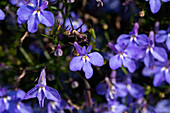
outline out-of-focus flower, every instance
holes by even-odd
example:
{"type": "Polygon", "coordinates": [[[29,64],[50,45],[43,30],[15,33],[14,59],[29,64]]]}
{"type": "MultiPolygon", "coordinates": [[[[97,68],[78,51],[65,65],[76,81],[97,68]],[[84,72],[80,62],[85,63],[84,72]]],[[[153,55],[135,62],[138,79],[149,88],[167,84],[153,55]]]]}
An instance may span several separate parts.
{"type": "MultiPolygon", "coordinates": [[[[161,0],[149,0],[150,7],[152,13],[157,13],[160,9],[161,7],[161,0]]],[[[167,2],[170,1],[170,0],[162,0],[163,2],[167,2]]],[[[148,1],[148,0],[144,0],[147,1],[148,1]]]]}
{"type": "Polygon", "coordinates": [[[60,96],[58,92],[56,92],[58,91],[50,87],[46,86],[46,76],[45,69],[42,69],[38,82],[37,86],[36,84],[35,87],[28,91],[26,95],[25,94],[25,99],[35,98],[36,97],[38,98],[40,107],[44,107],[44,101],[45,97],[50,100],[57,101],[55,102],[60,102],[61,100],[60,101],[60,96]]]}
{"type": "Polygon", "coordinates": [[[10,113],[33,113],[33,111],[30,105],[25,104],[21,102],[24,98],[25,94],[25,92],[19,89],[18,89],[15,91],[10,92],[9,96],[10,95],[12,99],[12,101],[10,101],[10,105],[8,111],[10,113]]]}
{"type": "Polygon", "coordinates": [[[79,44],[76,42],[74,42],[74,45],[76,49],[80,56],[75,57],[71,60],[70,65],[70,70],[73,71],[77,71],[82,69],[83,68],[84,73],[85,71],[85,76],[87,79],[91,78],[93,74],[93,70],[91,66],[91,64],[95,65],[96,66],[102,66],[104,64],[104,60],[102,56],[97,52],[95,52],[88,54],[92,48],[92,46],[88,46],[86,51],[86,47],[84,45],[82,49],[79,44]]]}
{"type": "MultiPolygon", "coordinates": [[[[83,24],[83,20],[81,18],[79,18],[79,16],[73,12],[71,12],[71,21],[74,29],[76,29],[79,28],[81,26],[82,32],[84,32],[87,31],[87,26],[84,24],[84,25],[82,25],[83,24]],[[81,25],[82,25],[82,26],[81,25]]],[[[66,19],[66,22],[65,22],[65,27],[68,27],[69,26],[70,27],[70,19],[68,18],[66,19]]],[[[80,29],[77,30],[80,31],[80,29]]],[[[73,30],[73,29],[72,30],[73,30]]]]}
{"type": "Polygon", "coordinates": [[[54,18],[53,14],[49,11],[47,11],[43,10],[47,7],[48,3],[48,1],[44,1],[40,0],[39,1],[35,0],[32,0],[32,1],[28,3],[28,4],[21,7],[17,10],[18,20],[22,23],[26,22],[27,20],[28,30],[29,32],[34,33],[36,32],[38,28],[37,26],[40,22],[41,23],[47,26],[48,27],[49,27],[53,26],[55,21],[54,18]]]}
{"type": "Polygon", "coordinates": [[[117,69],[123,65],[124,67],[128,68],[128,69],[132,74],[136,69],[136,65],[133,59],[138,58],[139,58],[139,54],[137,54],[141,52],[141,50],[136,46],[130,46],[126,47],[124,43],[121,45],[115,44],[114,46],[110,41],[108,45],[116,54],[117,55],[112,56],[109,61],[109,64],[112,70],[113,68],[113,70],[117,69]]]}
{"type": "Polygon", "coordinates": [[[4,20],[5,19],[5,15],[3,11],[0,9],[0,20],[4,20]]]}
{"type": "Polygon", "coordinates": [[[18,5],[16,6],[20,7],[24,5],[27,4],[27,1],[23,0],[9,0],[9,3],[12,5],[18,5]]]}
{"type": "Polygon", "coordinates": [[[58,44],[56,50],[54,52],[54,56],[62,56],[63,54],[63,50],[62,52],[61,46],[62,45],[58,44]]]}
{"type": "Polygon", "coordinates": [[[166,29],[168,30],[159,30],[155,36],[155,41],[158,43],[162,43],[166,41],[166,45],[169,51],[170,51],[170,28],[166,29]]]}
{"type": "Polygon", "coordinates": [[[169,62],[156,62],[155,64],[155,68],[157,71],[155,74],[153,82],[154,86],[160,86],[163,81],[165,81],[169,83],[170,85],[170,67],[169,62]]]}
{"type": "Polygon", "coordinates": [[[67,0],[67,3],[74,3],[76,1],[74,0],[67,0]]]}

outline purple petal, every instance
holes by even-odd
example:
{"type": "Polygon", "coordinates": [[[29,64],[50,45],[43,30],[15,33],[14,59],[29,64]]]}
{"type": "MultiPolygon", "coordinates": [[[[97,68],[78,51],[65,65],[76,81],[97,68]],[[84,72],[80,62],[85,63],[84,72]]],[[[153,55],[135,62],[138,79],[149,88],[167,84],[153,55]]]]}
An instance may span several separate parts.
{"type": "Polygon", "coordinates": [[[76,49],[80,56],[83,55],[82,52],[82,50],[80,46],[77,42],[74,42],[74,45],[76,49]]]}
{"type": "Polygon", "coordinates": [[[38,13],[38,18],[40,22],[41,23],[47,26],[48,27],[49,27],[53,26],[55,21],[54,18],[53,14],[49,11],[41,11],[39,12],[38,13]]]}
{"type": "Polygon", "coordinates": [[[125,84],[123,83],[116,83],[115,88],[116,86],[116,95],[119,97],[125,97],[126,96],[128,92],[127,93],[127,88],[125,84]]]}
{"type": "Polygon", "coordinates": [[[82,54],[85,55],[86,51],[86,47],[84,45],[82,49],[82,54]]]}
{"type": "Polygon", "coordinates": [[[4,12],[0,9],[0,20],[4,20],[5,16],[4,12]]]}
{"type": "Polygon", "coordinates": [[[159,30],[158,32],[159,33],[155,35],[155,41],[159,43],[163,43],[167,38],[168,36],[167,31],[163,30],[159,30]]]}
{"type": "Polygon", "coordinates": [[[170,51],[170,36],[169,36],[166,41],[166,45],[169,51],[170,51]]]}
{"type": "Polygon", "coordinates": [[[143,97],[144,93],[144,91],[142,87],[140,85],[134,84],[130,83],[132,84],[129,84],[129,88],[127,85],[127,88],[131,96],[135,98],[139,98],[143,97]]]}
{"type": "Polygon", "coordinates": [[[158,86],[165,80],[164,73],[162,71],[156,74],[155,75],[153,80],[153,84],[154,86],[158,86]]]}
{"type": "Polygon", "coordinates": [[[28,31],[31,33],[35,33],[38,29],[38,27],[37,27],[39,23],[39,21],[36,14],[34,16],[33,14],[27,22],[28,27],[28,31]]]}
{"type": "Polygon", "coordinates": [[[40,8],[42,10],[44,10],[46,7],[47,9],[48,1],[44,1],[40,8]]]}
{"type": "Polygon", "coordinates": [[[128,69],[132,74],[136,69],[136,65],[134,61],[133,60],[126,57],[127,58],[123,59],[123,63],[124,67],[128,68],[128,69]]]}
{"type": "Polygon", "coordinates": [[[167,54],[165,50],[163,48],[159,47],[153,47],[153,51],[152,54],[156,60],[157,59],[158,61],[165,62],[167,59],[167,54]]]}
{"type": "Polygon", "coordinates": [[[45,87],[46,90],[45,91],[46,98],[50,100],[57,101],[55,102],[61,101],[61,99],[59,93],[57,92],[58,91],[50,87],[46,86],[45,87]]]}
{"type": "Polygon", "coordinates": [[[37,98],[38,98],[39,104],[40,107],[44,107],[45,92],[44,92],[42,88],[39,93],[38,91],[37,98]]]}
{"type": "Polygon", "coordinates": [[[138,53],[141,53],[141,51],[140,47],[136,46],[129,46],[126,48],[127,49],[123,51],[128,54],[126,55],[130,58],[138,59],[143,57],[143,55],[138,53]]]}
{"type": "Polygon", "coordinates": [[[40,75],[38,82],[38,84],[41,84],[46,85],[46,74],[45,69],[42,69],[40,75]]]}
{"type": "Polygon", "coordinates": [[[26,5],[25,5],[21,7],[17,10],[17,15],[18,15],[21,21],[25,21],[29,19],[35,9],[33,7],[26,5]]]}
{"type": "Polygon", "coordinates": [[[86,53],[88,54],[92,48],[91,44],[90,46],[87,47],[87,49],[86,53]]]}
{"type": "Polygon", "coordinates": [[[137,44],[138,42],[139,46],[143,46],[148,44],[149,43],[149,39],[148,38],[145,34],[141,34],[137,36],[137,44]]]}
{"type": "Polygon", "coordinates": [[[104,63],[104,59],[101,54],[97,53],[99,52],[94,52],[89,54],[88,54],[90,61],[93,65],[98,66],[102,66],[104,63]]]}
{"type": "Polygon", "coordinates": [[[149,2],[151,11],[153,12],[151,13],[157,13],[159,10],[161,6],[161,1],[159,0],[150,0],[149,2]]]}
{"type": "Polygon", "coordinates": [[[122,60],[121,60],[119,55],[114,55],[116,56],[112,56],[109,61],[110,68],[114,70],[122,66],[122,60]]]}
{"type": "Polygon", "coordinates": [[[123,42],[125,45],[129,45],[128,44],[130,40],[130,36],[126,34],[123,34],[119,36],[117,40],[117,43],[121,45],[123,42]]]}
{"type": "Polygon", "coordinates": [[[85,73],[85,75],[86,79],[87,79],[91,78],[93,74],[93,70],[90,63],[89,62],[85,62],[87,63],[84,63],[83,70],[85,73]]]}
{"type": "Polygon", "coordinates": [[[28,91],[25,96],[24,99],[36,98],[35,97],[37,96],[39,85],[37,88],[35,85],[35,87],[28,91]]]}
{"type": "Polygon", "coordinates": [[[146,67],[152,67],[155,61],[154,62],[154,57],[152,56],[150,52],[148,53],[146,53],[144,59],[144,63],[146,67]]]}
{"type": "Polygon", "coordinates": [[[70,70],[73,71],[77,71],[82,69],[80,68],[82,68],[84,63],[82,59],[82,56],[78,56],[76,57],[75,57],[71,60],[70,65],[70,70]]]}
{"type": "Polygon", "coordinates": [[[104,95],[106,93],[106,89],[109,87],[104,83],[101,83],[96,86],[96,91],[98,95],[104,95]]]}
{"type": "Polygon", "coordinates": [[[170,85],[170,72],[168,71],[167,73],[165,70],[165,77],[166,83],[167,81],[170,85]]]}

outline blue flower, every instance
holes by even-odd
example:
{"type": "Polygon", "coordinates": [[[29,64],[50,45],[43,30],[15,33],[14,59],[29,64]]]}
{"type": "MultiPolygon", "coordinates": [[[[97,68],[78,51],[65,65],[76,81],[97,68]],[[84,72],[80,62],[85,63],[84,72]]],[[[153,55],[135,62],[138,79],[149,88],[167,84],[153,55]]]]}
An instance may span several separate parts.
{"type": "Polygon", "coordinates": [[[13,101],[10,101],[9,109],[7,111],[10,113],[33,113],[33,111],[30,105],[25,104],[21,102],[23,100],[26,93],[23,91],[19,89],[18,90],[10,92],[10,94],[9,94],[12,100],[13,101]]]}
{"type": "Polygon", "coordinates": [[[27,3],[25,0],[9,0],[9,3],[12,5],[18,5],[16,6],[20,7],[27,3]]]}
{"type": "Polygon", "coordinates": [[[38,27],[36,26],[40,23],[41,23],[47,26],[48,27],[49,27],[53,26],[55,21],[54,18],[53,14],[49,11],[47,11],[43,10],[47,7],[48,3],[48,1],[44,1],[44,2],[41,0],[32,0],[32,1],[28,3],[28,4],[21,7],[17,10],[18,20],[21,23],[23,23],[27,21],[27,25],[28,25],[27,27],[29,32],[33,33],[37,31],[38,27]]]}
{"type": "Polygon", "coordinates": [[[155,72],[155,74],[153,82],[154,86],[160,86],[163,81],[165,81],[169,83],[170,85],[170,67],[169,62],[156,62],[155,65],[155,70],[156,68],[157,72],[155,72]]]}
{"type": "Polygon", "coordinates": [[[142,34],[138,35],[139,24],[137,23],[135,23],[133,30],[128,34],[130,35],[126,34],[123,34],[118,37],[117,42],[119,45],[123,44],[124,43],[126,45],[132,45],[139,46],[143,46],[148,44],[148,37],[144,34],[142,34]]]}
{"type": "Polygon", "coordinates": [[[39,80],[38,79],[38,83],[39,84],[35,85],[35,87],[28,91],[26,95],[25,94],[25,99],[35,98],[36,97],[38,98],[40,107],[44,107],[44,101],[45,97],[50,100],[57,101],[55,102],[60,102],[60,96],[58,92],[56,92],[58,91],[50,87],[46,86],[46,76],[45,69],[42,69],[39,80]]]}
{"type": "Polygon", "coordinates": [[[165,62],[167,59],[167,54],[165,50],[163,49],[165,48],[159,47],[155,47],[154,40],[154,34],[152,30],[149,35],[149,42],[147,46],[143,47],[144,54],[143,52],[144,56],[144,63],[146,67],[152,67],[155,62],[154,58],[158,60],[158,61],[165,62]]]}
{"type": "Polygon", "coordinates": [[[91,78],[93,74],[93,70],[91,66],[91,64],[95,65],[96,66],[102,66],[104,64],[104,60],[102,56],[97,52],[95,52],[88,54],[92,48],[92,46],[88,46],[86,51],[86,47],[84,45],[83,48],[80,47],[77,42],[74,42],[74,45],[76,49],[80,56],[75,57],[71,60],[70,65],[70,70],[73,71],[77,71],[82,69],[83,68],[84,73],[85,71],[85,76],[87,79],[91,78]]]}
{"type": "Polygon", "coordinates": [[[4,20],[5,19],[5,15],[3,11],[0,9],[0,20],[4,20]]]}
{"type": "Polygon", "coordinates": [[[141,57],[138,53],[142,52],[141,51],[137,46],[130,46],[126,47],[124,43],[121,45],[115,44],[115,46],[111,43],[108,44],[108,46],[117,54],[113,56],[112,56],[109,61],[110,68],[114,70],[115,70],[122,66],[122,65],[127,68],[128,68],[128,69],[132,74],[136,69],[136,65],[133,59],[137,59],[141,57]]]}

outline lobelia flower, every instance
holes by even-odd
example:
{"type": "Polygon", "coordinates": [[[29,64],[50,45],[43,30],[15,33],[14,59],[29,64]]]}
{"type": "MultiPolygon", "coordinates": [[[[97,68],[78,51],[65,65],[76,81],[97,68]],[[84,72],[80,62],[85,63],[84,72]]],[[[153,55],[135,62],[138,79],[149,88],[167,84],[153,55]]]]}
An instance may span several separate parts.
{"type": "MultiPolygon", "coordinates": [[[[149,0],[150,7],[152,13],[157,13],[160,9],[161,7],[161,0],[149,0]]],[[[163,2],[167,2],[170,1],[170,0],[162,0],[163,2]]],[[[144,0],[147,1],[148,1],[148,0],[144,0]]]]}
{"type": "MultiPolygon", "coordinates": [[[[81,18],[79,18],[79,16],[73,12],[71,12],[71,21],[72,21],[73,28],[75,29],[79,28],[81,26],[82,32],[84,32],[87,31],[87,26],[85,24],[84,25],[82,25],[83,24],[83,20],[81,18]],[[82,26],[81,25],[82,25],[82,26]]],[[[70,19],[68,18],[66,19],[66,22],[65,22],[65,27],[70,26],[70,19]]],[[[80,29],[77,30],[79,33],[80,29]]],[[[72,30],[74,30],[72,29],[72,30]]]]}
{"type": "Polygon", "coordinates": [[[125,105],[121,104],[117,101],[111,101],[107,104],[109,104],[109,109],[110,107],[109,113],[123,113],[127,111],[128,109],[125,105]]]}
{"type": "Polygon", "coordinates": [[[62,56],[63,54],[63,50],[62,52],[61,46],[62,45],[58,44],[56,50],[54,52],[54,56],[62,56]]]}
{"type": "Polygon", "coordinates": [[[5,15],[3,11],[0,9],[0,20],[4,20],[5,19],[5,15]]]}
{"type": "Polygon", "coordinates": [[[167,83],[170,84],[170,62],[166,62],[168,61],[164,62],[155,62],[155,70],[157,70],[155,73],[155,75],[153,81],[153,85],[156,86],[160,86],[163,81],[169,82],[167,83]]]}
{"type": "Polygon", "coordinates": [[[15,91],[10,92],[10,94],[9,94],[11,97],[12,101],[10,103],[8,111],[10,113],[33,113],[33,111],[30,105],[25,104],[21,102],[23,100],[26,93],[23,91],[19,89],[18,89],[15,91]]]}
{"type": "Polygon", "coordinates": [[[114,45],[110,42],[109,41],[108,46],[117,54],[113,56],[112,56],[109,61],[110,68],[114,70],[115,70],[122,66],[122,65],[127,68],[128,68],[128,69],[132,74],[136,69],[136,65],[133,59],[137,59],[141,57],[138,53],[142,52],[141,51],[138,47],[134,46],[130,46],[126,47],[124,43],[120,45],[116,44],[114,45]]]}
{"type": "Polygon", "coordinates": [[[155,41],[158,43],[162,43],[166,41],[166,45],[169,51],[170,51],[170,28],[169,26],[168,30],[159,30],[155,36],[155,41]]]}
{"type": "Polygon", "coordinates": [[[87,79],[91,78],[93,74],[93,70],[91,66],[91,64],[95,65],[96,66],[102,66],[104,64],[104,60],[102,56],[97,52],[95,52],[88,54],[92,48],[92,46],[88,46],[86,51],[86,47],[84,45],[82,49],[79,44],[76,42],[74,42],[74,45],[76,49],[79,54],[79,56],[73,58],[70,63],[70,67],[69,65],[71,71],[77,71],[82,69],[83,67],[83,70],[85,73],[86,80],[87,79]]]}
{"type": "Polygon", "coordinates": [[[133,30],[130,32],[129,31],[129,35],[127,34],[123,34],[118,37],[117,42],[119,45],[123,44],[124,43],[126,45],[132,45],[139,46],[143,46],[148,44],[148,37],[144,34],[140,34],[138,35],[139,24],[137,23],[135,23],[134,26],[133,30]]]}
{"type": "Polygon", "coordinates": [[[148,45],[142,48],[143,52],[142,54],[144,55],[144,63],[146,67],[152,67],[155,62],[154,58],[158,60],[158,61],[165,62],[167,59],[167,54],[165,50],[163,49],[165,48],[159,47],[155,47],[154,40],[154,33],[152,30],[149,35],[149,41],[148,45]]]}
{"type": "Polygon", "coordinates": [[[20,7],[26,4],[28,2],[24,0],[9,0],[9,3],[12,5],[18,5],[16,6],[20,7]]]}
{"type": "Polygon", "coordinates": [[[44,107],[44,101],[45,97],[50,100],[57,101],[55,102],[60,102],[60,96],[58,92],[56,92],[58,91],[50,87],[46,86],[46,76],[45,69],[42,69],[38,82],[39,83],[35,85],[35,87],[28,91],[26,95],[25,94],[25,99],[35,98],[36,97],[38,98],[40,107],[44,107]]]}
{"type": "Polygon", "coordinates": [[[48,3],[48,1],[38,0],[33,0],[28,3],[28,4],[21,7],[17,10],[18,20],[21,23],[23,23],[27,21],[27,25],[28,31],[32,33],[36,32],[38,28],[37,26],[40,22],[41,23],[47,26],[48,27],[49,27],[53,26],[55,21],[54,18],[53,14],[49,11],[47,11],[43,10],[47,7],[48,3]]]}
{"type": "Polygon", "coordinates": [[[7,89],[5,88],[0,88],[0,113],[4,112],[4,111],[9,109],[9,102],[11,101],[11,97],[7,94],[7,89]]]}

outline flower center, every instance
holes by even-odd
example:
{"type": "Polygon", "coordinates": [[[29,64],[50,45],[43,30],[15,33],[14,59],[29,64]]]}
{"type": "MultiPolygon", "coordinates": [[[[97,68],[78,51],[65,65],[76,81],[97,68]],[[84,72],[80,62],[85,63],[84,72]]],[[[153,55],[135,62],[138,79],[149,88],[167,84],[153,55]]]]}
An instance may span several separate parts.
{"type": "Polygon", "coordinates": [[[89,62],[90,60],[88,56],[83,56],[82,58],[83,62],[89,62]]]}
{"type": "Polygon", "coordinates": [[[135,43],[137,39],[135,35],[131,35],[130,41],[132,42],[134,39],[135,43]]]}
{"type": "Polygon", "coordinates": [[[168,68],[164,66],[164,67],[161,68],[161,71],[165,71],[167,73],[169,70],[169,68],[168,68]]]}

